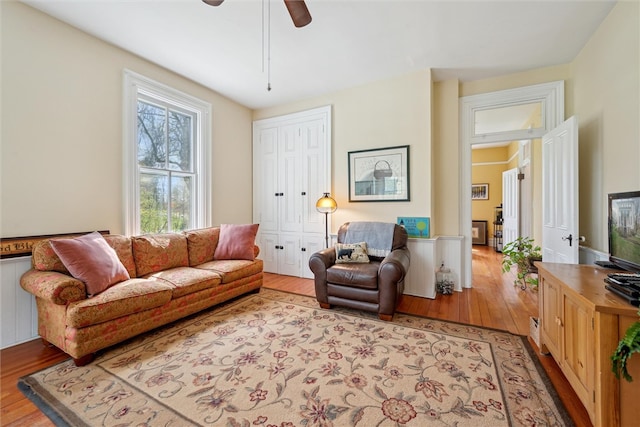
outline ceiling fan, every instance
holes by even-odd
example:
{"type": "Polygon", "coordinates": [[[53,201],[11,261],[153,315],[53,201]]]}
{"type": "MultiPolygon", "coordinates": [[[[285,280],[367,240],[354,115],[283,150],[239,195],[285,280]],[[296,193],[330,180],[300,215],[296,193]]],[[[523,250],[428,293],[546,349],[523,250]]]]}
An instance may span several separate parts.
{"type": "MultiPolygon", "coordinates": [[[[284,0],[284,2],[296,28],[303,27],[309,24],[312,20],[310,13],[304,1],[305,0],[284,0]]],[[[201,0],[205,3],[212,6],[218,6],[222,4],[224,0],[201,0]]]]}

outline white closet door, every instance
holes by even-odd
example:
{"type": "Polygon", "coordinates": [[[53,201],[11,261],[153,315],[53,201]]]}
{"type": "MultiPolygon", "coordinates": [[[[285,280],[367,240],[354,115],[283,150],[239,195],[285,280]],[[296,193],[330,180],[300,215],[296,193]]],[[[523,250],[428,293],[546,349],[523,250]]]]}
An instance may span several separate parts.
{"type": "Polygon", "coordinates": [[[308,265],[308,259],[311,254],[323,248],[325,232],[324,216],[316,211],[315,204],[324,192],[331,192],[331,107],[326,107],[255,121],[253,126],[254,162],[254,199],[253,218],[260,226],[258,236],[261,248],[260,258],[264,260],[264,271],[295,276],[313,277],[308,265]]]}
{"type": "Polygon", "coordinates": [[[320,119],[315,119],[302,124],[301,131],[302,135],[303,181],[303,220],[302,224],[304,232],[324,233],[324,215],[318,212],[315,206],[318,199],[322,196],[324,192],[330,192],[331,190],[326,177],[327,164],[326,147],[324,131],[324,120],[320,119]]]}
{"type": "Polygon", "coordinates": [[[300,130],[299,125],[295,124],[281,127],[280,133],[279,150],[279,183],[280,189],[279,193],[280,219],[280,231],[294,233],[302,231],[302,205],[301,207],[302,176],[300,130]]]}
{"type": "Polygon", "coordinates": [[[278,127],[270,127],[272,128],[259,129],[257,137],[259,142],[255,148],[259,152],[254,157],[254,164],[257,169],[256,174],[262,179],[253,181],[259,186],[256,188],[258,203],[260,208],[256,220],[260,225],[260,232],[277,232],[279,226],[278,203],[279,198],[275,194],[279,192],[278,185],[278,127]]]}

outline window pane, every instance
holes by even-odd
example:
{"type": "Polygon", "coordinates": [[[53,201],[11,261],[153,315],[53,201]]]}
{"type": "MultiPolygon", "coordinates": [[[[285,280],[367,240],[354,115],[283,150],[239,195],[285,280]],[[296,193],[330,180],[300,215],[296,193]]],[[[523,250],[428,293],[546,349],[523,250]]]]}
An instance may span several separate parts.
{"type": "Polygon", "coordinates": [[[143,233],[152,233],[165,232],[169,231],[168,216],[168,210],[169,180],[167,175],[140,173],[140,231],[143,233]]]}
{"type": "Polygon", "coordinates": [[[172,231],[181,231],[193,228],[192,221],[193,215],[193,208],[192,204],[193,198],[193,177],[172,176],[171,207],[172,231]]]}
{"type": "Polygon", "coordinates": [[[543,127],[542,120],[542,102],[494,108],[486,110],[476,111],[474,119],[474,135],[480,135],[520,130],[530,128],[537,129],[543,127]]]}
{"type": "Polygon", "coordinates": [[[172,110],[169,114],[169,169],[188,172],[192,171],[192,117],[172,110]]]}
{"type": "Polygon", "coordinates": [[[160,168],[164,168],[166,163],[166,131],[165,127],[166,119],[166,111],[164,108],[140,101],[139,100],[137,113],[138,119],[138,130],[137,134],[138,146],[138,162],[140,166],[160,168]]]}

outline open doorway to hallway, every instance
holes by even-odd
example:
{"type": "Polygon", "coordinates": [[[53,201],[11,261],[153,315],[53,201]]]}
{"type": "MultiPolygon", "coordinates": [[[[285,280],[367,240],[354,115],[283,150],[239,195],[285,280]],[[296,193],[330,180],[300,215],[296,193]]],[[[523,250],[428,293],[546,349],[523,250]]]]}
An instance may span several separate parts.
{"type": "MultiPolygon", "coordinates": [[[[483,245],[492,249],[500,259],[503,246],[519,237],[534,237],[534,223],[538,218],[533,208],[535,194],[540,194],[540,173],[534,170],[539,162],[540,139],[536,140],[522,140],[474,145],[472,151],[471,174],[473,187],[481,186],[486,190],[482,198],[472,191],[471,199],[472,225],[472,249],[480,249],[483,245]]],[[[476,269],[472,268],[472,284],[475,280],[476,269]]],[[[475,262],[473,255],[471,260],[475,262]]]]}

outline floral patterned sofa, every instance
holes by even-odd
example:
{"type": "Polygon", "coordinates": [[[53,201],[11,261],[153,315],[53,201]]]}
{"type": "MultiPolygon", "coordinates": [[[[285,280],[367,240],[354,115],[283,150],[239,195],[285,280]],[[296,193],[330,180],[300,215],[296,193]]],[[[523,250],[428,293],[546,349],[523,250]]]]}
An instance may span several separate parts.
{"type": "MultiPolygon", "coordinates": [[[[255,258],[259,251],[255,243],[256,224],[252,238],[242,240],[245,246],[250,245],[248,256],[246,248],[241,259],[228,259],[229,251],[223,256],[218,256],[223,236],[227,245],[238,245],[238,239],[234,239],[234,227],[223,226],[189,231],[181,233],[152,234],[129,237],[117,235],[98,236],[98,242],[115,250],[113,257],[119,268],[125,268],[105,290],[90,296],[88,290],[89,281],[78,280],[69,271],[73,265],[62,261],[58,249],[61,239],[43,240],[34,245],[32,252],[32,268],[21,277],[21,287],[36,297],[38,313],[38,333],[45,341],[54,345],[70,355],[78,366],[92,362],[95,352],[142,333],[248,292],[259,290],[263,281],[263,261],[255,258]]],[[[86,269],[87,261],[79,266],[86,269]]]]}

